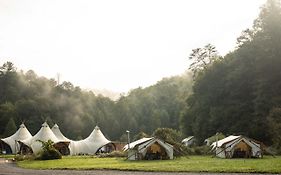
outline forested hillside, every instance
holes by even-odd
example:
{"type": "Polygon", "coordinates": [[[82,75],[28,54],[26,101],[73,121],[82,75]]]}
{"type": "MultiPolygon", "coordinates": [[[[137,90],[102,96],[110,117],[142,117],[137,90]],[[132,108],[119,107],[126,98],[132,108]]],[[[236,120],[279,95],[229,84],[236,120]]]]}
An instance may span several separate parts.
{"type": "MultiPolygon", "coordinates": [[[[201,141],[212,134],[219,132],[227,134],[242,134],[262,141],[268,144],[274,143],[280,146],[281,140],[280,136],[281,132],[281,71],[281,10],[280,1],[276,0],[269,0],[262,8],[259,17],[254,22],[253,27],[242,32],[241,36],[237,40],[237,48],[222,59],[215,59],[202,69],[201,64],[196,68],[200,70],[196,77],[193,89],[194,94],[188,98],[187,103],[188,109],[185,110],[185,114],[183,118],[183,124],[184,130],[187,135],[196,135],[201,141]]],[[[200,62],[200,58],[193,55],[190,56],[200,62]]]]}
{"type": "Polygon", "coordinates": [[[89,135],[95,125],[99,125],[107,137],[112,140],[117,140],[129,129],[133,135],[142,132],[150,134],[157,128],[164,127],[180,130],[185,136],[195,135],[200,144],[206,138],[211,136],[218,132],[222,132],[226,135],[233,134],[242,134],[261,141],[269,145],[273,144],[277,147],[281,148],[281,20],[281,9],[280,0],[269,0],[262,8],[259,16],[254,22],[252,28],[244,30],[237,40],[237,47],[224,57],[218,55],[215,47],[209,44],[204,47],[192,50],[190,58],[193,62],[190,66],[190,71],[194,74],[188,73],[183,75],[163,79],[156,84],[146,88],[139,88],[131,90],[126,96],[121,96],[117,101],[101,96],[97,96],[90,91],[84,91],[69,82],[58,83],[54,80],[41,77],[31,70],[26,72],[18,71],[12,63],[8,62],[0,67],[0,134],[4,137],[14,132],[23,120],[33,135],[38,131],[43,121],[48,120],[49,124],[58,123],[63,133],[68,137],[75,139],[83,138],[89,135]]]}
{"type": "Polygon", "coordinates": [[[16,67],[10,61],[0,67],[0,132],[3,137],[7,136],[13,133],[22,121],[24,122],[33,135],[40,129],[42,123],[46,120],[51,124],[58,123],[63,133],[68,137],[75,139],[84,138],[90,134],[95,125],[99,125],[106,136],[113,140],[117,140],[124,134],[126,130],[130,130],[133,135],[141,131],[150,134],[159,127],[170,127],[179,130],[179,119],[180,113],[185,104],[185,100],[192,90],[192,80],[190,74],[163,79],[154,85],[143,89],[140,88],[132,90],[127,96],[122,96],[117,102],[102,96],[97,96],[90,91],[84,91],[69,82],[64,82],[58,85],[54,79],[49,79],[39,76],[32,70],[26,72],[18,71],[16,67]]]}

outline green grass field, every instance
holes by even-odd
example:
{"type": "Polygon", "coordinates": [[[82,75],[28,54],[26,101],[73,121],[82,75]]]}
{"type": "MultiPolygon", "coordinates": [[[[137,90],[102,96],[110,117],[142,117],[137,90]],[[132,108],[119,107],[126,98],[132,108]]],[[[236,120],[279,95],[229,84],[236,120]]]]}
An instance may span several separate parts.
{"type": "Polygon", "coordinates": [[[257,173],[281,173],[281,156],[275,158],[267,156],[261,159],[226,159],[212,158],[209,156],[194,156],[177,158],[173,160],[141,161],[128,161],[123,158],[98,158],[87,156],[77,156],[69,157],[71,156],[58,160],[39,161],[31,160],[27,160],[18,162],[18,166],[23,168],[40,169],[74,169],[95,170],[100,169],[117,170],[140,171],[155,171],[178,172],[234,172],[257,173]]]}

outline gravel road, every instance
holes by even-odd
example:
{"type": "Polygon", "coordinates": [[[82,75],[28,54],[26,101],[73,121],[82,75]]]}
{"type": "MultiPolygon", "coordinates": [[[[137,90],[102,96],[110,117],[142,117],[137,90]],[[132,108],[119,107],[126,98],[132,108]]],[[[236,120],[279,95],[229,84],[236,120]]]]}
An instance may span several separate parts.
{"type": "MultiPolygon", "coordinates": [[[[176,173],[156,172],[145,172],[125,171],[121,171],[101,170],[91,170],[87,171],[83,170],[79,171],[75,170],[40,170],[24,169],[17,167],[15,163],[8,161],[4,159],[0,159],[0,175],[83,175],[133,175],[208,175],[206,174],[217,175],[213,173],[176,173]]],[[[240,173],[224,173],[222,174],[217,174],[220,175],[244,175],[240,173]]],[[[259,174],[261,175],[266,175],[264,174],[259,174]]],[[[258,174],[254,174],[257,175],[259,175],[258,174]]]]}

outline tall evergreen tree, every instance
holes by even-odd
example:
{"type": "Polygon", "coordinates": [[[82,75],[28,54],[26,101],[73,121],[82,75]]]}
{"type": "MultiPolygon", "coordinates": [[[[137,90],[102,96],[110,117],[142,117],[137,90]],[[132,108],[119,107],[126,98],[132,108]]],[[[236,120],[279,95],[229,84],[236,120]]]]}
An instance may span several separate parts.
{"type": "Polygon", "coordinates": [[[4,136],[8,137],[9,136],[10,136],[16,132],[17,130],[17,128],[15,122],[13,118],[10,118],[7,124],[4,132],[4,136]]]}

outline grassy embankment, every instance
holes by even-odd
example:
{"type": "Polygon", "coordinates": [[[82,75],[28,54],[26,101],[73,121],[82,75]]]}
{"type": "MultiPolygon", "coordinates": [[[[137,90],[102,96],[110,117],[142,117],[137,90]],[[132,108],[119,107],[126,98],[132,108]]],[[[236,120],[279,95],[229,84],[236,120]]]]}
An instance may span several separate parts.
{"type": "Polygon", "coordinates": [[[59,160],[37,161],[26,160],[18,162],[18,166],[25,168],[38,169],[73,169],[94,170],[101,169],[116,170],[139,171],[158,171],[181,172],[234,172],[257,173],[281,173],[281,156],[275,158],[266,156],[262,159],[226,159],[212,158],[209,156],[194,156],[177,158],[173,160],[158,161],[128,161],[123,158],[96,158],[88,156],[75,156],[71,157],[69,156],[59,160]]]}

